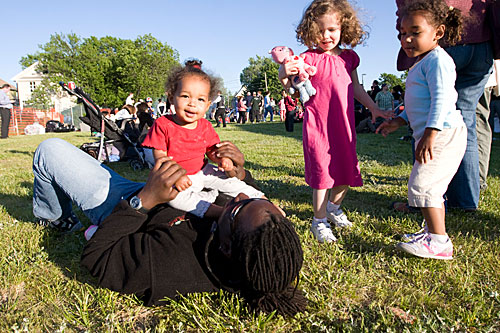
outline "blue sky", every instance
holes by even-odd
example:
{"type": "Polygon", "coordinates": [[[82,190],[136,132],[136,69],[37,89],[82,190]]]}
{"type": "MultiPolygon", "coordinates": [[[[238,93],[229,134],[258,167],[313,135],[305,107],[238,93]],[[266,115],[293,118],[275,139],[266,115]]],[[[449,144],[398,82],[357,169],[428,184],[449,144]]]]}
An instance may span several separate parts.
{"type": "MultiPolygon", "coordinates": [[[[12,83],[11,78],[22,70],[19,61],[24,55],[36,52],[39,45],[47,43],[50,35],[56,33],[74,33],[82,37],[94,36],[99,37],[107,35],[127,39],[134,39],[139,35],[150,33],[159,40],[167,43],[179,52],[181,61],[189,57],[200,58],[206,67],[223,78],[227,89],[234,91],[240,88],[239,76],[243,68],[247,66],[249,57],[267,56],[268,50],[277,45],[285,45],[293,48],[296,53],[304,51],[305,47],[297,43],[294,30],[310,0],[291,0],[287,1],[269,0],[225,0],[155,1],[94,1],[35,1],[24,1],[3,1],[2,6],[2,27],[9,27],[2,37],[0,57],[0,78],[12,83]]],[[[373,81],[383,72],[400,75],[395,65],[399,44],[396,38],[395,23],[395,0],[358,0],[352,2],[358,7],[361,20],[369,27],[370,35],[364,46],[355,47],[362,60],[357,74],[367,90],[373,81]]]]}

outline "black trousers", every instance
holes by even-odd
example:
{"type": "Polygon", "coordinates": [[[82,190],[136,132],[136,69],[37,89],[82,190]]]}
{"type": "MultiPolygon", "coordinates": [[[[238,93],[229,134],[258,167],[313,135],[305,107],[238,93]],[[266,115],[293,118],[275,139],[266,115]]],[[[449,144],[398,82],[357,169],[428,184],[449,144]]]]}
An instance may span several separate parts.
{"type": "Polygon", "coordinates": [[[7,138],[8,136],[9,127],[11,116],[11,110],[7,108],[0,108],[1,128],[1,138],[7,138]]]}
{"type": "Polygon", "coordinates": [[[260,110],[256,109],[251,109],[249,113],[249,120],[252,124],[254,121],[259,122],[260,122],[260,110]]]}
{"type": "Polygon", "coordinates": [[[295,110],[291,111],[286,111],[285,116],[285,125],[286,131],[291,132],[293,132],[294,126],[295,110]]]}
{"type": "Polygon", "coordinates": [[[246,121],[246,111],[239,111],[239,114],[238,123],[244,124],[246,121]]]}
{"type": "Polygon", "coordinates": [[[220,127],[220,122],[219,117],[223,118],[222,119],[223,127],[226,127],[226,121],[225,112],[225,108],[218,108],[215,113],[215,119],[217,123],[217,127],[220,127]]]}

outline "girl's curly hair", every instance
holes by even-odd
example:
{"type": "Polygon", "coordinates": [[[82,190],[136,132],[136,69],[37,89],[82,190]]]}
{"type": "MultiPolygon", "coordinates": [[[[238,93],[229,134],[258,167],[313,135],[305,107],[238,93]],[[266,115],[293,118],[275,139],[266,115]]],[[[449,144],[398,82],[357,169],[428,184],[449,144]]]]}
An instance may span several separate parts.
{"type": "Polygon", "coordinates": [[[202,61],[195,59],[190,59],[185,61],[185,65],[183,66],[180,65],[173,68],[168,76],[165,86],[165,90],[170,98],[171,97],[174,96],[179,84],[185,77],[190,76],[198,76],[202,80],[207,82],[210,86],[209,98],[212,100],[216,97],[217,93],[220,89],[220,78],[219,78],[207,73],[201,69],[202,61]]]}
{"type": "Polygon", "coordinates": [[[341,45],[353,47],[361,43],[369,34],[363,29],[354,9],[347,0],[314,0],[305,11],[301,21],[296,30],[296,36],[298,41],[310,48],[316,48],[321,38],[321,33],[317,24],[316,20],[320,17],[326,14],[335,13],[339,16],[341,27],[341,34],[340,43],[341,45]]]}
{"type": "Polygon", "coordinates": [[[458,9],[447,5],[444,0],[415,0],[411,1],[407,1],[406,5],[399,10],[399,16],[402,18],[416,12],[421,12],[432,26],[437,27],[441,24],[445,26],[445,33],[442,40],[448,44],[445,45],[453,45],[460,41],[463,28],[463,21],[460,9],[458,9]]]}

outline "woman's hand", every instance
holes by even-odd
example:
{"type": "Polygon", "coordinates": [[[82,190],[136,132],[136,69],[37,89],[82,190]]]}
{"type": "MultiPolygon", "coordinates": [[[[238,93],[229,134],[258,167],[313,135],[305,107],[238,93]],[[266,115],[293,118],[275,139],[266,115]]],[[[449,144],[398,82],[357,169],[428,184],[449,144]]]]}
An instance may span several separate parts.
{"type": "Polygon", "coordinates": [[[153,168],[150,172],[146,184],[138,194],[138,196],[141,200],[142,204],[145,209],[151,209],[159,204],[168,202],[174,199],[179,192],[174,185],[180,178],[186,174],[186,171],[179,165],[169,157],[162,157],[157,159],[153,168]]]}
{"type": "MultiPolygon", "coordinates": [[[[226,158],[232,161],[232,168],[224,169],[228,177],[236,177],[241,180],[245,179],[244,160],[244,156],[241,152],[232,142],[228,141],[223,141],[215,145],[215,146],[212,152],[213,156],[220,161],[224,161],[226,158]]],[[[225,166],[229,167],[229,164],[225,166]]]]}

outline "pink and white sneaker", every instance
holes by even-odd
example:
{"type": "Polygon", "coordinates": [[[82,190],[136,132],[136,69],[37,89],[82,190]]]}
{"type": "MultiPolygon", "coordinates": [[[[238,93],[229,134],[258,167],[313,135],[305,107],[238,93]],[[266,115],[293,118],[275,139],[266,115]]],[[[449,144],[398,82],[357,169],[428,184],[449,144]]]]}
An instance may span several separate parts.
{"type": "Polygon", "coordinates": [[[397,249],[421,258],[428,258],[444,260],[453,260],[453,246],[451,240],[448,238],[444,244],[439,243],[434,240],[432,240],[431,236],[428,232],[424,232],[418,237],[409,242],[402,242],[397,244],[396,247],[397,249]]]}
{"type": "Polygon", "coordinates": [[[90,225],[87,229],[84,234],[85,239],[88,241],[92,238],[93,234],[97,231],[98,227],[97,225],[90,225]]]}

